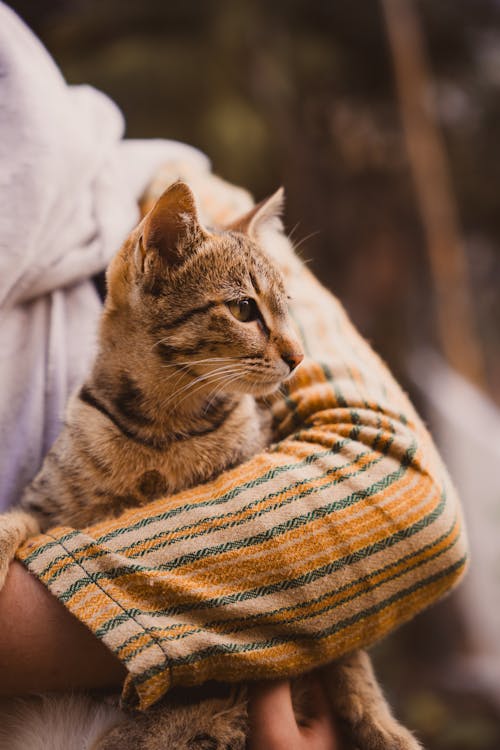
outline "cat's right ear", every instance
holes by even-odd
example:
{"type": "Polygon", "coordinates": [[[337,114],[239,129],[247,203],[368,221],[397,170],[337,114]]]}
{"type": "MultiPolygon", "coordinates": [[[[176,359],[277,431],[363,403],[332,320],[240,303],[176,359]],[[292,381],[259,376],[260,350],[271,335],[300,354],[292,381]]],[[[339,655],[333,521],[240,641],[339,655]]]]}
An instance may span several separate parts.
{"type": "Polygon", "coordinates": [[[136,249],[136,264],[139,270],[144,271],[148,256],[160,257],[167,266],[179,266],[207,235],[199,222],[194,195],[186,183],[178,181],[166,189],[146,216],[142,223],[142,230],[136,249]]]}

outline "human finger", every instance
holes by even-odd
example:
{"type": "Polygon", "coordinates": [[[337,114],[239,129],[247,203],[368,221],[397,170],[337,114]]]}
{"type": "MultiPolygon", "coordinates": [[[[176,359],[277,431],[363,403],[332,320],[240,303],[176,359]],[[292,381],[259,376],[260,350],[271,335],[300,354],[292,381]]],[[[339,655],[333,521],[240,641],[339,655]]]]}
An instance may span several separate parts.
{"type": "Polygon", "coordinates": [[[299,734],[301,739],[300,750],[341,750],[341,746],[338,728],[323,687],[318,679],[314,679],[309,686],[309,715],[300,719],[299,724],[299,734]]]}
{"type": "Polygon", "coordinates": [[[254,683],[251,688],[249,703],[249,733],[248,750],[293,750],[298,749],[298,744],[300,737],[292,703],[290,682],[285,680],[254,683]]]}

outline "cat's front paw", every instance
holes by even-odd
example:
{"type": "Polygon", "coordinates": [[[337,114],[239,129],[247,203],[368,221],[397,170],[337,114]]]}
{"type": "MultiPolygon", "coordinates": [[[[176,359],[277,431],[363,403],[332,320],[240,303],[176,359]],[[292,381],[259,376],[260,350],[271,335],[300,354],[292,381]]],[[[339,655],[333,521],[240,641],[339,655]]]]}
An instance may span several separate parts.
{"type": "MultiPolygon", "coordinates": [[[[6,559],[0,559],[0,591],[3,587],[9,570],[10,560],[6,559]]],[[[1,544],[1,538],[0,540],[0,546],[1,544]]]]}
{"type": "Polygon", "coordinates": [[[122,750],[132,747],[136,750],[221,750],[245,750],[247,729],[247,712],[246,697],[243,691],[233,691],[229,699],[211,699],[185,705],[172,705],[166,700],[147,712],[130,717],[110,731],[95,746],[93,750],[122,750]]]}
{"type": "Polygon", "coordinates": [[[38,523],[34,517],[24,511],[18,509],[0,515],[0,591],[3,586],[9,569],[10,564],[14,558],[18,546],[30,536],[39,532],[39,527],[38,523]]]}
{"type": "Polygon", "coordinates": [[[380,722],[372,717],[363,717],[359,722],[345,727],[345,733],[349,739],[352,747],[356,750],[422,750],[422,746],[409,730],[408,730],[391,717],[390,721],[380,722]]]}

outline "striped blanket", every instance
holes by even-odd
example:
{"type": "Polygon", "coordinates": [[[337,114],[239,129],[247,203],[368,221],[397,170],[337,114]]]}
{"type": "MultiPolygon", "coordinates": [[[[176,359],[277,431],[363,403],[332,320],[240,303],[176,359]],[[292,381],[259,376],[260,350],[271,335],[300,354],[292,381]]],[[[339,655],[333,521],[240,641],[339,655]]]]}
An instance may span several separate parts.
{"type": "Polygon", "coordinates": [[[321,286],[296,257],[286,237],[269,249],[286,274],[293,313],[302,333],[307,358],[288,385],[286,396],[272,404],[276,442],[265,452],[207,484],[123,513],[120,518],[82,530],[60,527],[29,541],[19,550],[19,559],[120,658],[129,673],[123,691],[124,701],[145,710],[174,685],[195,685],[209,679],[234,680],[289,676],[318,666],[349,650],[368,645],[448,591],[460,578],[466,562],[466,544],[457,497],[427,432],[409,402],[378,357],[353,328],[339,302],[321,286]]]}

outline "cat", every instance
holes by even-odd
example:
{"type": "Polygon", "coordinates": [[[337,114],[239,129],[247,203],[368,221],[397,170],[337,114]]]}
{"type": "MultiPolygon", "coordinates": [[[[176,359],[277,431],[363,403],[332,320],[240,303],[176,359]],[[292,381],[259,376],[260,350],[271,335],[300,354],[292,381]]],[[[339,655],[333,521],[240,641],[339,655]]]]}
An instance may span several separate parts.
{"type": "MultiPolygon", "coordinates": [[[[108,291],[100,326],[97,355],[87,380],[69,402],[64,427],[34,481],[25,489],[20,508],[0,518],[0,586],[16,547],[29,535],[59,524],[81,527],[115,516],[125,510],[204,482],[262,450],[271,443],[270,415],[260,398],[274,393],[300,364],[304,355],[288,311],[286,291],[282,275],[261,246],[262,233],[276,224],[284,198],[281,190],[224,229],[206,230],[199,221],[194,195],[186,183],[179,181],[167,188],[118,252],[107,270],[108,291]]],[[[247,726],[245,688],[228,688],[227,694],[183,704],[166,699],[145,714],[128,717],[111,705],[107,716],[101,717],[80,747],[99,750],[175,748],[179,750],[244,749],[247,726]]],[[[332,708],[360,750],[414,750],[420,746],[411,734],[393,719],[364,652],[355,652],[321,670],[332,708]]],[[[0,711],[0,748],[31,750],[45,746],[34,736],[15,745],[15,726],[29,726],[41,705],[56,717],[73,710],[88,718],[93,712],[92,699],[67,698],[9,702],[0,711]]],[[[294,682],[297,711],[305,713],[306,679],[294,682]]],[[[75,738],[52,740],[53,747],[70,748],[75,738]]]]}

